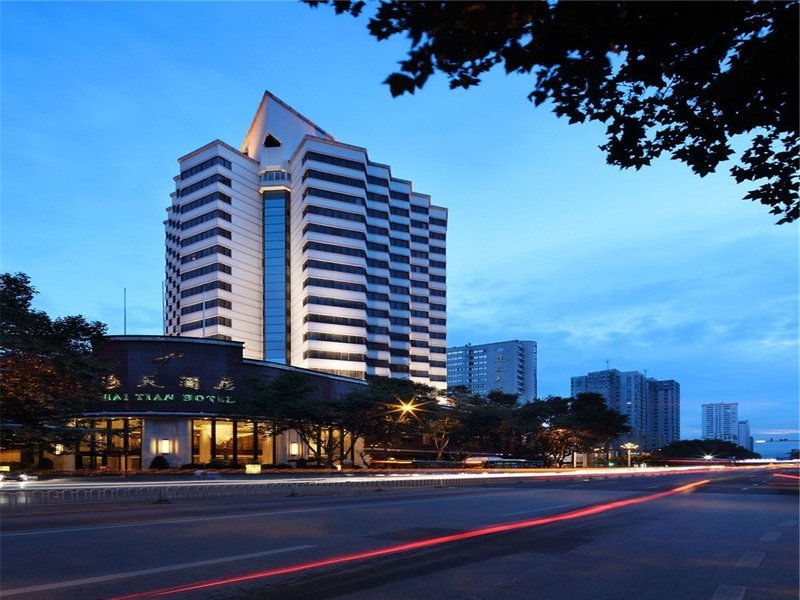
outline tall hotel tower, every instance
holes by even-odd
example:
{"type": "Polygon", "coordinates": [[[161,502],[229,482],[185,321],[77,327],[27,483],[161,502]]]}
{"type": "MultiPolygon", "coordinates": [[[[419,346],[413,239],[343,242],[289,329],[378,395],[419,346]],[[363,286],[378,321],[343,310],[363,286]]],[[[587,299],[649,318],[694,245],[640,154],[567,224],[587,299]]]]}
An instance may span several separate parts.
{"type": "Polygon", "coordinates": [[[179,158],[180,171],[166,222],[166,334],[243,341],[245,358],[275,362],[362,379],[369,375],[408,378],[442,388],[446,386],[446,243],[447,209],[432,205],[429,196],[413,191],[411,182],[393,177],[389,166],[371,161],[364,148],[343,144],[270,93],[265,93],[240,150],[217,140],[179,158]]]}

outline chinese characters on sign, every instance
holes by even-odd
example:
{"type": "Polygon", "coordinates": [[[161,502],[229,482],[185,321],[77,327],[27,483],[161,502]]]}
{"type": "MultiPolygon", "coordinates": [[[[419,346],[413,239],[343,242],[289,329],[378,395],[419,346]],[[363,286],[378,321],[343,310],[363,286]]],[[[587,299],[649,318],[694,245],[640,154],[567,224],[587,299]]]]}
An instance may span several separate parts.
{"type": "MultiPolygon", "coordinates": [[[[230,395],[185,393],[181,394],[167,393],[105,393],[101,399],[105,402],[125,402],[129,401],[150,402],[171,402],[176,400],[186,402],[207,402],[221,404],[231,404],[236,402],[230,395]]],[[[142,389],[163,389],[166,387],[158,383],[155,375],[143,375],[135,387],[142,389]]],[[[183,388],[198,391],[201,387],[200,378],[196,376],[178,376],[178,385],[183,388]]],[[[212,388],[219,392],[229,392],[235,390],[235,383],[231,377],[223,376],[212,388]]],[[[115,390],[122,387],[122,382],[117,375],[112,374],[104,378],[104,383],[107,390],[115,390]]]]}

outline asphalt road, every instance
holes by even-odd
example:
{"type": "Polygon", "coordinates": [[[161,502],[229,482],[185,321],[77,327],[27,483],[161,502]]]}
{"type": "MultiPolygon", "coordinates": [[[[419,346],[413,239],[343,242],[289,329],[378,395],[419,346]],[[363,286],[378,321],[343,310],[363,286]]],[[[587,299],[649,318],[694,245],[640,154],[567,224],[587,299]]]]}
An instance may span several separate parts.
{"type": "Polygon", "coordinates": [[[691,474],[531,481],[471,488],[370,492],[351,496],[238,498],[164,504],[137,504],[84,507],[32,507],[4,511],[0,536],[0,598],[84,600],[137,597],[238,599],[457,600],[488,599],[729,600],[798,598],[798,481],[775,477],[776,470],[732,470],[691,474]],[[660,493],[703,479],[709,483],[668,496],[660,493]],[[482,527],[520,523],[512,530],[480,533],[482,527]],[[597,514],[570,514],[586,507],[607,507],[597,514]],[[149,593],[157,590],[174,590],[157,597],[149,593]],[[549,515],[560,520],[542,522],[549,515]]]}

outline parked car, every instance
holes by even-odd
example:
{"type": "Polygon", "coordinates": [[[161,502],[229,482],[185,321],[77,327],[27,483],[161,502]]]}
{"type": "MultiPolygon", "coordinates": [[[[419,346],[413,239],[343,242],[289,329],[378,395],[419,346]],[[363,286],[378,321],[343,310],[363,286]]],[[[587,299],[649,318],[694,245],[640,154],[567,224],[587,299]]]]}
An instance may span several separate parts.
{"type": "Polygon", "coordinates": [[[37,475],[30,474],[22,472],[0,472],[0,481],[20,481],[18,482],[34,481],[38,479],[37,475]]]}

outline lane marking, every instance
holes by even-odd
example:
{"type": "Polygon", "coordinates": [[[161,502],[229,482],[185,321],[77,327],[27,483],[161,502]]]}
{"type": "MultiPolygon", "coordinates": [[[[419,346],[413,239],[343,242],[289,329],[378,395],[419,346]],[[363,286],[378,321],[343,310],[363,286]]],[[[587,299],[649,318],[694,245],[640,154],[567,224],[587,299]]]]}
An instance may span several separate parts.
{"type": "Polygon", "coordinates": [[[261,552],[219,558],[154,568],[107,575],[60,582],[26,587],[0,591],[0,597],[7,597],[35,592],[48,591],[90,584],[94,584],[147,575],[200,567],[260,557],[303,550],[315,547],[314,545],[299,545],[279,549],[275,549],[261,552]]]}
{"type": "Polygon", "coordinates": [[[792,527],[798,524],[798,521],[794,520],[788,520],[780,524],[781,527],[792,527]]]}
{"type": "Polygon", "coordinates": [[[712,600],[743,600],[746,592],[746,587],[739,586],[719,585],[711,599],[712,600]]]}
{"type": "Polygon", "coordinates": [[[758,541],[765,542],[773,542],[777,541],[780,536],[781,536],[782,532],[765,532],[758,541]]]}
{"type": "Polygon", "coordinates": [[[746,551],[742,556],[735,564],[736,567],[755,568],[759,567],[766,554],[765,552],[755,551],[746,551]]]}
{"type": "Polygon", "coordinates": [[[711,479],[705,479],[657,493],[604,503],[553,515],[485,527],[468,531],[355,553],[342,555],[314,561],[226,578],[201,581],[195,583],[118,596],[109,600],[131,600],[137,598],[147,598],[169,596],[194,591],[307,571],[315,569],[397,554],[505,532],[514,531],[590,516],[629,506],[648,502],[674,495],[693,491],[699,487],[710,483],[711,479]]]}

